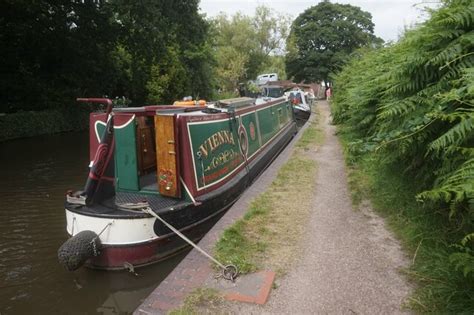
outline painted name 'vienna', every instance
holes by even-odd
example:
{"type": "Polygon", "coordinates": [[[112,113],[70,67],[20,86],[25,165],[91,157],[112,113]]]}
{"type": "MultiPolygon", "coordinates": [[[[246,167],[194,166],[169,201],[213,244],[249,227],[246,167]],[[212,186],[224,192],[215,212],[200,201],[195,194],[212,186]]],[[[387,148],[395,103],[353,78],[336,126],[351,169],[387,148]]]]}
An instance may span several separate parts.
{"type": "Polygon", "coordinates": [[[224,144],[230,144],[235,145],[233,135],[230,131],[226,130],[222,130],[215,133],[208,138],[200,145],[199,150],[199,151],[204,158],[207,158],[209,154],[210,153],[214,152],[218,147],[224,144]]]}

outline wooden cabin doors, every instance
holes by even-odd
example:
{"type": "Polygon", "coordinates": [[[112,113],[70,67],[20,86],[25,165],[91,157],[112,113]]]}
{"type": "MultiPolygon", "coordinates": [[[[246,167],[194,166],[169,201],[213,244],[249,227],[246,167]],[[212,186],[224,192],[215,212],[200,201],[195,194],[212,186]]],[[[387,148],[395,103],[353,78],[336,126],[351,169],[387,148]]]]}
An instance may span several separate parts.
{"type": "Polygon", "coordinates": [[[155,118],[156,144],[157,158],[157,177],[159,193],[164,196],[175,197],[180,197],[179,173],[178,148],[179,148],[178,143],[177,130],[175,127],[175,115],[157,115],[155,118]]]}
{"type": "Polygon", "coordinates": [[[138,169],[139,175],[143,175],[153,171],[156,165],[156,154],[154,145],[153,128],[153,120],[149,121],[148,119],[152,117],[136,117],[137,127],[137,147],[138,169]]]}

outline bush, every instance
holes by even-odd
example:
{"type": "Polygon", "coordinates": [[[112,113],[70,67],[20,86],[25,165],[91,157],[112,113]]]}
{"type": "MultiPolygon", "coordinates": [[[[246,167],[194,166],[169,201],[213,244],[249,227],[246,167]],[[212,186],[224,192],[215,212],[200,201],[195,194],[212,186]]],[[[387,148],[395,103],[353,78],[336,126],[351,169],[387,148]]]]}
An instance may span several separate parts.
{"type": "MultiPolygon", "coordinates": [[[[344,69],[334,78],[333,121],[340,124],[348,142],[347,148],[353,161],[362,161],[369,157],[376,160],[380,165],[398,169],[391,178],[400,177],[401,182],[410,183],[413,188],[405,197],[418,202],[418,215],[429,209],[428,215],[443,226],[432,226],[440,229],[432,248],[443,266],[451,270],[439,274],[439,280],[459,290],[443,291],[435,287],[430,287],[429,294],[422,295],[444,301],[430,311],[457,311],[464,309],[474,313],[474,297],[464,294],[470,289],[473,293],[474,229],[474,47],[474,2],[467,0],[446,0],[440,9],[431,13],[431,18],[419,27],[407,32],[398,43],[379,49],[369,49],[358,51],[344,69]]],[[[400,218],[410,218],[402,207],[399,211],[400,218]]],[[[416,230],[421,228],[416,220],[408,219],[416,230]]],[[[432,261],[436,255],[427,258],[425,266],[433,266],[432,261]]],[[[420,273],[427,272],[429,268],[420,268],[420,273]]],[[[388,185],[384,189],[389,191],[394,188],[388,185]]],[[[380,173],[374,177],[386,175],[380,173]]]]}
{"type": "Polygon", "coordinates": [[[85,107],[83,108],[77,107],[73,108],[59,110],[31,111],[23,111],[12,114],[7,114],[0,117],[0,142],[13,139],[49,134],[64,132],[86,130],[88,127],[88,118],[89,108],[85,107]]]}

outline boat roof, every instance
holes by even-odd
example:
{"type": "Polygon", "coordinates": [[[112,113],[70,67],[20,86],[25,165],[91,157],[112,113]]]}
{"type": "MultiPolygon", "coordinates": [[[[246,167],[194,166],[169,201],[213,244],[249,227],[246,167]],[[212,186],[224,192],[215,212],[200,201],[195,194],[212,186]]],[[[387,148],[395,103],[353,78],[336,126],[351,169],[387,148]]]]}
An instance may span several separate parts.
{"type": "Polygon", "coordinates": [[[131,107],[113,108],[113,113],[148,113],[148,115],[161,114],[199,115],[207,115],[213,111],[226,112],[251,106],[260,105],[277,99],[274,98],[266,97],[253,98],[246,97],[225,99],[207,103],[206,106],[186,106],[164,105],[153,105],[138,107],[131,107]]]}

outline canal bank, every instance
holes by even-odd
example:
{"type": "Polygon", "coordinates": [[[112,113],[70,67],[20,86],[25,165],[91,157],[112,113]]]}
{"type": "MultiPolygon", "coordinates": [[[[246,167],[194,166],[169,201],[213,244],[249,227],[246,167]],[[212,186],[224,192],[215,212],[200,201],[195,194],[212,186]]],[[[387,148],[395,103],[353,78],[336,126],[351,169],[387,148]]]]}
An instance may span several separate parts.
{"type": "Polygon", "coordinates": [[[76,104],[72,104],[66,108],[37,111],[21,111],[14,113],[0,113],[0,142],[9,141],[17,139],[71,132],[80,132],[88,129],[88,120],[89,114],[92,110],[91,106],[84,106],[80,107],[76,104]]]}
{"type": "MultiPolygon", "coordinates": [[[[207,279],[214,277],[216,272],[212,267],[208,259],[194,248],[180,263],[156,288],[135,311],[134,314],[165,314],[169,311],[178,307],[182,304],[187,295],[197,289],[202,287],[207,279]]],[[[242,195],[238,200],[214,226],[198,244],[204,250],[209,253],[213,252],[216,243],[222,235],[223,231],[244,216],[253,200],[267,190],[276,177],[280,169],[288,160],[293,153],[296,144],[303,134],[308,125],[306,123],[292,140],[285,148],[275,159],[272,163],[246,191],[242,195]]]]}
{"type": "MultiPolygon", "coordinates": [[[[183,305],[185,298],[191,294],[198,303],[193,305],[199,311],[214,313],[247,314],[286,314],[319,313],[331,314],[350,313],[385,313],[396,314],[405,313],[403,306],[412,289],[410,285],[400,272],[410,264],[399,243],[387,229],[383,219],[374,213],[368,203],[359,209],[353,209],[347,182],[346,171],[342,150],[336,135],[335,127],[330,124],[330,111],[326,102],[321,102],[322,126],[326,140],[320,148],[309,153],[319,165],[311,200],[311,212],[307,221],[299,228],[303,228],[305,235],[299,242],[299,251],[294,263],[288,265],[285,272],[280,274],[273,287],[267,304],[263,305],[226,301],[220,298],[220,292],[204,291],[194,291],[198,288],[207,288],[215,273],[207,259],[194,251],[162,282],[135,312],[135,314],[164,314],[183,305]]],[[[268,170],[274,174],[265,173],[242,197],[238,202],[204,239],[201,244],[207,251],[212,251],[223,230],[244,215],[248,208],[250,200],[266,190],[275,177],[278,169],[289,157],[290,146],[285,154],[279,157],[281,164],[276,163],[268,170]]],[[[179,309],[178,314],[185,313],[193,308],[187,307],[179,309]]]]}
{"type": "Polygon", "coordinates": [[[353,206],[348,183],[342,147],[336,134],[336,127],[331,124],[330,110],[327,102],[321,102],[320,106],[322,122],[321,127],[325,135],[325,142],[317,151],[310,153],[318,165],[311,205],[311,213],[304,225],[305,237],[299,242],[300,250],[297,260],[278,281],[267,302],[264,306],[241,303],[224,303],[222,307],[226,313],[239,314],[404,314],[411,312],[404,308],[413,289],[402,271],[410,265],[411,261],[402,250],[400,243],[389,230],[382,217],[375,213],[369,202],[365,202],[359,207],[353,206]]]}

